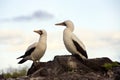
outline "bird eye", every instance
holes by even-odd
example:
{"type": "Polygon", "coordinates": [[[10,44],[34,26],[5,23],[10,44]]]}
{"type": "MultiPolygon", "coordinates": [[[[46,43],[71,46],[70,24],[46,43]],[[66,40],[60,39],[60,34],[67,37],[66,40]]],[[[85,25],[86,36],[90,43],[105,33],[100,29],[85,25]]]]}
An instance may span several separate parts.
{"type": "Polygon", "coordinates": [[[44,33],[40,30],[39,32],[41,36],[43,34],[44,33]]]}
{"type": "Polygon", "coordinates": [[[66,23],[63,23],[64,26],[67,26],[66,23]]]}

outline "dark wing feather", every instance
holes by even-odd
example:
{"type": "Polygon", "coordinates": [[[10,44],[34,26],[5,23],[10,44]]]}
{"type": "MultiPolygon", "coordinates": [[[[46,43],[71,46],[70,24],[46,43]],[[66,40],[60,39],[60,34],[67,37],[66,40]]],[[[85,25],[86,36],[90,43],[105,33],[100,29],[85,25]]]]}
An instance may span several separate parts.
{"type": "Polygon", "coordinates": [[[17,59],[26,57],[27,56],[31,55],[31,54],[35,49],[35,47],[33,47],[31,48],[25,52],[25,54],[17,58],[17,59]]]}
{"type": "Polygon", "coordinates": [[[31,54],[35,49],[35,47],[32,47],[32,48],[26,51],[24,57],[31,55],[31,54]]]}
{"type": "Polygon", "coordinates": [[[88,58],[87,53],[75,40],[72,40],[77,50],[78,51],[84,56],[87,58],[88,58]]]}

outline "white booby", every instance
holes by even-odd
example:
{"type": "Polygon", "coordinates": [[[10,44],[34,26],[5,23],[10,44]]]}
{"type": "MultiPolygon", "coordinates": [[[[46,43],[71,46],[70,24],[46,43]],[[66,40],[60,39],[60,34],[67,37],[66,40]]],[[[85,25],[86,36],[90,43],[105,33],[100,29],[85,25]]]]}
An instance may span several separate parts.
{"type": "Polygon", "coordinates": [[[81,60],[86,59],[88,58],[86,50],[84,44],[77,38],[75,34],[72,33],[74,29],[74,24],[71,22],[73,21],[68,20],[64,21],[65,22],[55,24],[55,25],[59,25],[66,26],[66,28],[64,30],[63,35],[63,39],[65,46],[70,53],[72,53],[72,56],[73,54],[76,58],[81,60]]]}
{"type": "Polygon", "coordinates": [[[17,63],[20,64],[21,64],[28,60],[32,60],[34,62],[32,63],[37,62],[40,60],[40,59],[44,54],[46,50],[47,46],[47,32],[44,30],[34,30],[34,32],[38,33],[40,36],[39,41],[34,43],[28,47],[24,55],[21,56],[16,59],[23,58],[20,62],[17,63]]]}

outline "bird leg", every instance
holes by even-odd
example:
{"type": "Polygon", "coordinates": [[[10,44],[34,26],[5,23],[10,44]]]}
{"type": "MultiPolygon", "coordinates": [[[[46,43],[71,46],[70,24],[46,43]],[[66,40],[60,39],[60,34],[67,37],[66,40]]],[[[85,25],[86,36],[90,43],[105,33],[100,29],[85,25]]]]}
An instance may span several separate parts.
{"type": "Polygon", "coordinates": [[[39,61],[33,61],[34,66],[37,67],[39,61]]]}

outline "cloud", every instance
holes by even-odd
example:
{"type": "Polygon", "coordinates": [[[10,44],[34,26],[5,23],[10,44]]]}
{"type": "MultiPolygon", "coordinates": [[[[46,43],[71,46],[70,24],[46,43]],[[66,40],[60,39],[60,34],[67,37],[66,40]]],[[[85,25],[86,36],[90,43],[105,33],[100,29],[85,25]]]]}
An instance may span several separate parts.
{"type": "Polygon", "coordinates": [[[0,19],[0,22],[5,22],[14,21],[19,22],[24,21],[28,21],[36,19],[41,20],[46,20],[54,18],[54,15],[45,11],[38,10],[38,11],[33,12],[32,14],[26,15],[21,15],[11,18],[6,18],[0,19]]]}
{"type": "MultiPolygon", "coordinates": [[[[1,29],[0,32],[0,44],[3,45],[0,50],[4,51],[2,50],[4,50],[5,53],[10,52],[16,53],[14,52],[19,51],[20,51],[24,52],[27,48],[27,47],[33,43],[38,41],[39,37],[39,35],[35,33],[31,32],[32,33],[25,32],[25,31],[21,29],[12,30],[8,29],[10,30],[5,30],[1,29]],[[28,36],[29,35],[31,36],[28,36]]],[[[49,51],[53,51],[61,49],[65,49],[63,48],[64,46],[62,39],[62,31],[60,32],[54,31],[56,32],[49,32],[48,30],[47,44],[48,42],[47,49],[49,51]],[[59,38],[58,36],[59,34],[59,38]],[[54,38],[51,38],[52,37],[54,38]]]]}
{"type": "Polygon", "coordinates": [[[20,21],[29,21],[33,19],[33,17],[31,16],[20,16],[16,17],[12,19],[11,20],[19,22],[20,21]]]}
{"type": "MultiPolygon", "coordinates": [[[[112,32],[108,34],[107,34],[100,38],[100,41],[106,43],[107,45],[106,46],[112,49],[117,53],[120,53],[120,35],[119,37],[120,33],[120,32],[112,32]]],[[[119,54],[119,56],[120,56],[120,55],[119,54]]]]}
{"type": "Polygon", "coordinates": [[[35,18],[42,19],[49,19],[53,18],[53,15],[47,12],[43,11],[36,11],[36,13],[35,11],[33,15],[31,15],[35,18]]]}
{"type": "Polygon", "coordinates": [[[119,37],[120,33],[120,32],[113,32],[115,33],[111,33],[103,36],[100,40],[104,41],[109,44],[114,45],[120,45],[120,35],[119,37]]]}
{"type": "MultiPolygon", "coordinates": [[[[118,56],[120,56],[119,54],[120,52],[120,41],[119,43],[120,39],[120,32],[113,32],[115,31],[109,32],[109,31],[104,33],[100,32],[93,31],[85,29],[79,28],[77,29],[76,29],[74,33],[75,33],[78,38],[85,44],[89,57],[89,58],[98,57],[109,57],[116,60],[116,59],[118,60],[119,58],[117,59],[118,56]]],[[[26,32],[22,32],[24,31],[19,29],[15,31],[13,30],[7,30],[9,31],[4,30],[0,30],[0,44],[4,46],[2,47],[0,46],[1,47],[0,50],[5,53],[10,52],[15,53],[19,52],[23,52],[24,53],[28,46],[33,43],[37,41],[38,41],[39,37],[38,35],[33,33],[33,32],[30,33],[26,32]],[[29,35],[31,36],[28,36],[29,35]]],[[[64,45],[62,37],[63,37],[62,33],[64,32],[62,31],[54,31],[50,32],[48,31],[47,47],[47,51],[46,55],[50,55],[48,54],[53,51],[54,54],[55,52],[57,56],[58,55],[62,53],[67,53],[67,54],[69,53],[66,49],[64,45]]]]}
{"type": "Polygon", "coordinates": [[[13,40],[17,40],[17,41],[22,38],[22,35],[21,35],[19,30],[2,30],[1,28],[0,33],[0,41],[1,39],[0,44],[16,43],[17,42],[13,40]]]}
{"type": "Polygon", "coordinates": [[[119,37],[120,33],[119,31],[108,31],[104,32],[100,31],[96,31],[80,28],[76,29],[76,32],[75,32],[77,36],[81,39],[82,39],[82,41],[86,43],[86,45],[87,43],[89,47],[94,47],[94,48],[98,47],[99,49],[99,47],[110,46],[119,46],[120,44],[120,35],[119,37]]]}
{"type": "Polygon", "coordinates": [[[85,44],[88,54],[89,58],[100,57],[108,57],[112,59],[112,60],[116,60],[118,61],[120,57],[119,58],[120,54],[119,55],[120,51],[120,32],[118,31],[113,31],[115,30],[111,31],[107,30],[106,32],[98,31],[91,30],[89,29],[79,28],[74,30],[76,31],[74,32],[81,41],[85,44]]]}
{"type": "Polygon", "coordinates": [[[29,34],[25,32],[24,31],[19,29],[13,30],[5,30],[1,29],[0,32],[0,41],[1,39],[0,44],[1,44],[0,48],[1,46],[0,50],[1,50],[5,53],[9,52],[13,52],[13,53],[20,50],[21,51],[22,50],[26,50],[27,47],[30,43],[31,42],[34,40],[33,35],[36,37],[34,34],[30,33],[29,34]],[[31,37],[26,36],[28,35],[31,35],[31,37]]]}
{"type": "MultiPolygon", "coordinates": [[[[79,39],[84,43],[86,47],[95,49],[110,47],[114,47],[112,48],[116,50],[117,48],[119,51],[120,45],[120,32],[111,32],[101,33],[85,29],[76,29],[78,30],[74,30],[76,31],[74,32],[79,39]]],[[[21,31],[20,29],[16,30],[18,29],[14,30],[2,30],[1,28],[0,33],[0,44],[3,44],[8,45],[8,42],[11,46],[12,45],[20,46],[24,44],[25,45],[27,44],[27,46],[39,38],[38,35],[34,34],[32,33],[34,32],[32,32],[28,34],[28,32],[24,32],[21,28],[21,31]],[[30,35],[32,36],[27,36],[30,35]],[[22,42],[23,44],[21,44],[22,42]]],[[[53,49],[55,48],[62,49],[64,45],[62,37],[63,37],[62,32],[63,31],[58,31],[50,32],[48,31],[48,42],[49,46],[48,44],[49,49],[55,50],[53,49]],[[59,34],[59,38],[58,36],[59,34]]]]}

